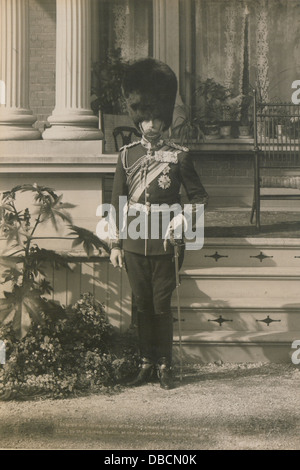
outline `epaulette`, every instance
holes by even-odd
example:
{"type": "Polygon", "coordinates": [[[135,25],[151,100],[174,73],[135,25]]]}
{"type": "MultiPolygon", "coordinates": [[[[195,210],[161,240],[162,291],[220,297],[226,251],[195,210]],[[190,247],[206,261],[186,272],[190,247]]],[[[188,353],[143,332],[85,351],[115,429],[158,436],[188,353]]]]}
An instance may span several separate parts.
{"type": "Polygon", "coordinates": [[[175,149],[185,152],[189,152],[189,148],[175,143],[174,141],[170,140],[166,140],[165,143],[175,149]]]}
{"type": "Polygon", "coordinates": [[[126,150],[135,146],[141,143],[141,141],[134,141],[129,144],[123,146],[118,150],[121,151],[122,151],[126,149],[126,150]]]}

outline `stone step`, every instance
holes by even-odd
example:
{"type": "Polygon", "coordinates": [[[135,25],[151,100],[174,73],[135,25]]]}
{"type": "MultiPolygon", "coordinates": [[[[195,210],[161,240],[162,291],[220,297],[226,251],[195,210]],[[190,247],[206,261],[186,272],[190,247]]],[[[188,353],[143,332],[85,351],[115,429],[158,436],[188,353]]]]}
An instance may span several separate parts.
{"type": "MultiPolygon", "coordinates": [[[[299,294],[300,268],[294,268],[282,267],[280,268],[274,267],[255,268],[251,267],[244,268],[240,267],[234,267],[191,269],[184,269],[179,278],[181,283],[179,289],[181,304],[184,307],[190,307],[194,301],[200,304],[210,304],[219,305],[219,308],[227,308],[231,306],[232,299],[240,299],[240,306],[243,307],[245,301],[253,300],[247,306],[252,307],[256,306],[262,300],[266,301],[266,307],[269,301],[273,303],[277,301],[276,306],[281,307],[290,303],[295,303],[299,301],[299,294]]],[[[173,295],[173,303],[176,299],[176,295],[173,295]]]]}
{"type": "MultiPolygon", "coordinates": [[[[281,309],[257,308],[242,309],[236,308],[224,308],[220,307],[215,309],[202,307],[203,308],[181,308],[180,319],[181,317],[181,329],[184,334],[188,334],[188,332],[210,332],[233,331],[240,332],[247,331],[271,333],[281,331],[295,331],[300,330],[300,308],[295,308],[288,310],[281,309]]],[[[178,330],[178,325],[176,322],[178,319],[178,313],[176,308],[173,309],[174,325],[174,331],[178,330]]]]}
{"type": "MultiPolygon", "coordinates": [[[[255,296],[233,297],[226,301],[226,303],[221,301],[217,296],[210,298],[189,297],[188,305],[184,304],[183,300],[185,299],[180,290],[180,299],[181,309],[189,310],[190,309],[195,311],[203,309],[217,313],[220,311],[230,311],[234,310],[242,313],[250,310],[255,313],[259,312],[263,312],[268,310],[272,312],[275,311],[281,312],[290,311],[295,311],[300,313],[300,301],[299,294],[288,298],[282,297],[260,298],[255,296]]],[[[172,298],[172,307],[177,309],[177,298],[175,292],[172,298]]]]}
{"type": "Polygon", "coordinates": [[[235,267],[257,267],[261,268],[266,266],[291,267],[300,267],[300,244],[298,239],[283,240],[283,239],[248,239],[216,239],[207,241],[202,249],[197,252],[186,250],[183,269],[202,267],[224,267],[228,266],[235,267]]]}
{"type": "Polygon", "coordinates": [[[184,267],[180,275],[181,282],[179,289],[181,317],[180,328],[178,321],[177,297],[175,292],[172,298],[172,305],[174,321],[174,357],[179,359],[179,328],[181,332],[181,340],[183,360],[199,362],[211,362],[215,361],[232,362],[254,362],[258,361],[275,362],[290,362],[293,351],[291,347],[293,341],[300,338],[300,304],[299,291],[300,267],[295,265],[273,266],[220,266],[216,261],[217,266],[184,267]]]}
{"type": "Polygon", "coordinates": [[[268,267],[221,267],[203,267],[190,269],[186,268],[181,271],[180,275],[182,279],[188,278],[191,279],[205,279],[212,278],[216,279],[221,278],[253,278],[259,277],[260,278],[278,278],[293,277],[298,278],[300,275],[300,266],[296,267],[280,267],[276,266],[268,267]]]}
{"type": "Polygon", "coordinates": [[[295,249],[291,248],[251,248],[219,247],[214,248],[208,248],[202,249],[200,253],[196,256],[186,256],[184,263],[185,268],[200,267],[206,267],[229,266],[236,267],[259,267],[259,268],[267,266],[290,267],[300,267],[300,248],[295,249]]]}
{"type": "Polygon", "coordinates": [[[249,331],[245,332],[220,331],[216,332],[198,332],[192,331],[184,333],[180,342],[178,335],[174,331],[174,342],[173,353],[174,361],[180,361],[190,363],[210,363],[215,361],[222,362],[240,363],[249,362],[266,362],[291,363],[292,359],[292,354],[297,350],[291,346],[294,340],[300,339],[300,329],[293,332],[280,331],[272,332],[253,332],[249,331]],[[180,351],[180,344],[181,342],[181,354],[180,351]]]}
{"type": "MultiPolygon", "coordinates": [[[[181,338],[183,342],[191,343],[212,344],[222,343],[243,344],[249,343],[250,344],[259,344],[262,342],[266,342],[269,344],[286,343],[291,346],[294,340],[300,340],[300,329],[293,331],[241,331],[237,332],[231,331],[224,331],[226,330],[211,332],[204,332],[186,331],[181,338]]],[[[174,330],[174,342],[179,341],[179,337],[174,330]]]]}

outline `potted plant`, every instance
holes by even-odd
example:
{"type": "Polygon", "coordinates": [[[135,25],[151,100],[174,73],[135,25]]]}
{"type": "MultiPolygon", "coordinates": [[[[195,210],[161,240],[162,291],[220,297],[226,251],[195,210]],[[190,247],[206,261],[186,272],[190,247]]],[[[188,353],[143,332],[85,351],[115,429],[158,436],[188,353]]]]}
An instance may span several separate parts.
{"type": "Polygon", "coordinates": [[[191,106],[183,105],[179,105],[181,106],[176,106],[175,110],[177,115],[173,124],[171,137],[176,140],[178,140],[181,145],[185,144],[190,146],[204,140],[204,134],[202,129],[202,125],[199,116],[199,110],[191,106]]]}
{"type": "Polygon", "coordinates": [[[207,139],[220,138],[220,126],[223,116],[223,107],[228,95],[228,89],[211,78],[209,78],[204,81],[200,81],[199,85],[194,94],[199,97],[199,114],[198,119],[202,122],[204,133],[207,139]]]}
{"type": "Polygon", "coordinates": [[[277,105],[272,106],[270,112],[272,115],[273,124],[274,128],[274,137],[280,140],[285,140],[288,134],[291,127],[292,127],[292,123],[290,117],[289,110],[288,106],[285,106],[283,102],[278,101],[277,105]]]}
{"type": "Polygon", "coordinates": [[[105,136],[105,150],[109,152],[115,152],[115,146],[112,132],[116,126],[132,126],[132,122],[128,115],[125,101],[123,97],[121,88],[123,75],[128,62],[122,59],[120,48],[109,52],[105,58],[98,62],[92,64],[91,106],[95,114],[99,116],[101,126],[105,136]]]}
{"type": "Polygon", "coordinates": [[[242,95],[233,96],[231,92],[227,98],[223,105],[223,122],[220,129],[222,138],[229,138],[233,133],[233,126],[238,122],[240,114],[242,95]]]}
{"type": "Polygon", "coordinates": [[[293,134],[292,129],[293,124],[290,118],[289,109],[289,104],[286,106],[284,102],[279,101],[275,101],[269,104],[262,103],[258,103],[257,133],[258,137],[262,140],[266,138],[277,138],[278,140],[285,141],[287,136],[291,133],[293,134]]]}

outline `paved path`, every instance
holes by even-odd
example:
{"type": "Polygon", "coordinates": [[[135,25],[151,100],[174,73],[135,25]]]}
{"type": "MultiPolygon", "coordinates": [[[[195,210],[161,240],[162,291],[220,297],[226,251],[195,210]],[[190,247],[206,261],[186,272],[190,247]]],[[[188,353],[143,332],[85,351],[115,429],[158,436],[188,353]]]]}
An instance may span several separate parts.
{"type": "Polygon", "coordinates": [[[174,390],[168,391],[162,390],[156,382],[137,388],[125,388],[112,395],[100,395],[60,400],[42,400],[26,402],[0,402],[0,433],[2,449],[83,449],[120,450],[160,450],[275,449],[285,450],[292,449],[300,450],[300,372],[296,366],[288,365],[221,365],[194,366],[185,369],[183,380],[174,390]]]}

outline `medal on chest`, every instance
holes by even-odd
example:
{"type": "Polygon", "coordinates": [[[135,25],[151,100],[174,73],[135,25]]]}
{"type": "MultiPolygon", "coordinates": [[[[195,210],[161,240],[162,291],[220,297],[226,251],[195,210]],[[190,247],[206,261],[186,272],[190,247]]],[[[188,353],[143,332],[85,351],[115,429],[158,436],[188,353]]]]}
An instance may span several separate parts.
{"type": "Polygon", "coordinates": [[[158,186],[162,189],[167,189],[169,188],[171,184],[171,180],[168,174],[170,170],[170,166],[168,165],[163,171],[162,175],[158,178],[158,186]]]}

